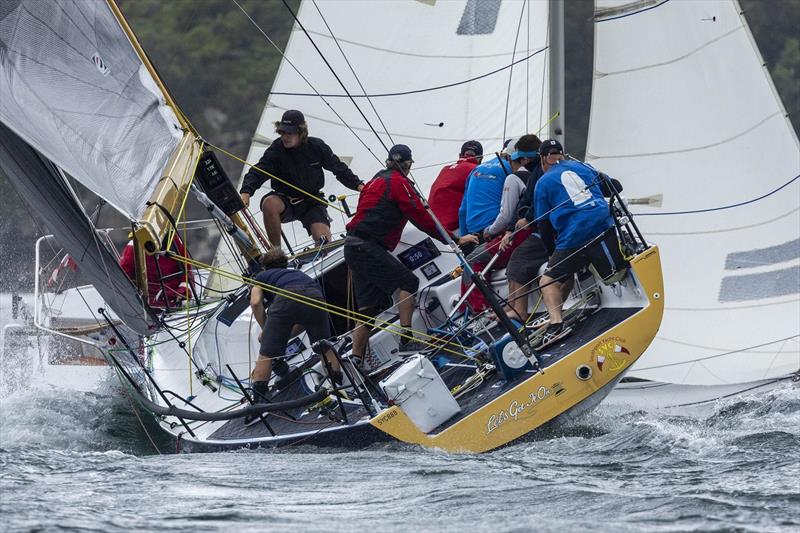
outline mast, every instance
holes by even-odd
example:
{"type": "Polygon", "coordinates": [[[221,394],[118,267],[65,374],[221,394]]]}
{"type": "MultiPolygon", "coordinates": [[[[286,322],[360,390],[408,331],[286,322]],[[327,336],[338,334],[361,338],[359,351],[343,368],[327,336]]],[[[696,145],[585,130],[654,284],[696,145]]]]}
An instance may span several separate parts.
{"type": "Polygon", "coordinates": [[[550,36],[549,51],[549,95],[550,109],[549,116],[559,115],[549,124],[549,138],[557,139],[565,147],[564,122],[565,115],[564,108],[564,71],[564,0],[549,0],[549,26],[548,31],[550,36]]]}

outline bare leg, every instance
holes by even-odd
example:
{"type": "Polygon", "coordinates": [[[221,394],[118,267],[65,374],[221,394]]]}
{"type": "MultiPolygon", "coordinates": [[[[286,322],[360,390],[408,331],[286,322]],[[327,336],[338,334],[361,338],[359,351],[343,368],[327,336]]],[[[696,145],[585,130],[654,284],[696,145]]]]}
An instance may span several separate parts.
{"type": "Polygon", "coordinates": [[[341,372],[341,368],[338,360],[336,356],[332,350],[327,350],[325,356],[333,372],[341,372]]]}
{"type": "Polygon", "coordinates": [[[528,311],[528,295],[525,289],[525,285],[510,279],[509,280],[509,305],[514,314],[521,320],[527,319],[528,311]]]}
{"type": "Polygon", "coordinates": [[[270,243],[275,247],[281,248],[281,224],[280,217],[286,207],[280,197],[273,195],[265,197],[261,204],[264,226],[270,243]]]}
{"type": "Polygon", "coordinates": [[[321,222],[313,223],[310,227],[313,240],[319,246],[321,237],[326,237],[326,242],[330,242],[332,240],[332,236],[330,226],[326,224],[321,222]]]}
{"type": "Polygon", "coordinates": [[[272,359],[266,355],[260,354],[257,360],[254,368],[251,374],[251,381],[261,381],[268,382],[271,376],[272,366],[272,359]]]}
{"type": "MultiPolygon", "coordinates": [[[[360,321],[357,326],[353,331],[352,338],[353,342],[352,349],[352,354],[357,357],[363,359],[366,354],[366,352],[371,326],[360,321]]],[[[372,308],[363,308],[359,310],[360,314],[372,317],[376,315],[376,310],[372,308]]]]}
{"type": "Polygon", "coordinates": [[[401,326],[410,328],[412,319],[413,312],[415,305],[415,298],[413,294],[404,290],[400,290],[399,295],[400,301],[398,305],[399,317],[401,326]]]}
{"type": "Polygon", "coordinates": [[[567,300],[574,286],[574,276],[571,276],[561,284],[561,293],[560,293],[562,304],[567,300]]]}
{"type": "Polygon", "coordinates": [[[561,312],[563,303],[561,292],[562,283],[554,280],[547,275],[543,275],[540,280],[540,286],[544,302],[550,316],[550,324],[558,324],[563,321],[561,312]]]}

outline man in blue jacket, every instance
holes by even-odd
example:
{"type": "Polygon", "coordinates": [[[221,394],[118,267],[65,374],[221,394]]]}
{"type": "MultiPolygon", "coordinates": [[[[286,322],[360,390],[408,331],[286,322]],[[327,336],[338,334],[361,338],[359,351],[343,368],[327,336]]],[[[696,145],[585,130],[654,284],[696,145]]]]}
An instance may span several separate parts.
{"type": "Polygon", "coordinates": [[[550,254],[547,269],[540,281],[541,292],[550,316],[550,323],[544,334],[540,348],[547,346],[571,333],[571,328],[563,326],[562,306],[573,286],[574,273],[591,263],[601,272],[614,271],[624,267],[610,211],[600,185],[600,174],[590,166],[578,161],[564,159],[563,148],[558,141],[550,139],[543,142],[540,148],[541,163],[544,173],[536,184],[534,202],[539,232],[550,254]]]}

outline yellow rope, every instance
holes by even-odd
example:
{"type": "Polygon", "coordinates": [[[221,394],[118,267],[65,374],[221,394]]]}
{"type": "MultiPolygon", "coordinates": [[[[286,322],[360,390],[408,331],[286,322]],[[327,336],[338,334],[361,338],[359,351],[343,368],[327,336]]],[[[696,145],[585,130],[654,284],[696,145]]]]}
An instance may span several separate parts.
{"type": "MultiPolygon", "coordinates": [[[[187,188],[184,195],[180,210],[175,218],[176,222],[180,220],[182,216],[185,217],[185,209],[191,187],[195,178],[197,170],[202,154],[202,148],[198,151],[198,155],[195,161],[193,171],[187,188]]],[[[171,227],[166,248],[167,250],[171,249],[173,243],[176,229],[171,227]]],[[[185,228],[184,230],[184,237],[185,235],[185,228]]],[[[185,240],[184,245],[185,247],[185,240]]]]}
{"type": "Polygon", "coordinates": [[[225,155],[247,166],[260,172],[270,178],[284,184],[313,199],[327,206],[344,213],[344,210],[328,202],[316,195],[308,192],[278,177],[235,155],[218,146],[208,143],[207,144],[212,148],[219,151],[225,155]]]}
{"type": "MultiPolygon", "coordinates": [[[[219,269],[191,258],[168,252],[169,256],[175,259],[198,268],[206,269],[221,276],[238,281],[244,284],[261,288],[277,295],[303,304],[309,307],[316,308],[347,319],[351,316],[364,322],[374,322],[375,328],[392,333],[409,340],[415,339],[414,335],[404,333],[406,328],[400,328],[391,322],[367,315],[320,300],[274,286],[262,283],[253,279],[219,269]]],[[[422,331],[410,330],[422,337],[432,340],[416,339],[429,346],[436,347],[455,355],[467,357],[462,353],[445,348],[446,344],[463,349],[463,345],[449,341],[444,341],[440,338],[422,331]]]]}

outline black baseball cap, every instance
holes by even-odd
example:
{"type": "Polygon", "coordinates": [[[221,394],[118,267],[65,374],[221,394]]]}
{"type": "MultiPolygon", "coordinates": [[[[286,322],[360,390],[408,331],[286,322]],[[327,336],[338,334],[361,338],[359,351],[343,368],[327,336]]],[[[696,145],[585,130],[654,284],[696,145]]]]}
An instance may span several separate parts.
{"type": "Polygon", "coordinates": [[[400,163],[401,162],[413,162],[411,149],[406,145],[401,144],[397,144],[392,147],[389,151],[388,158],[393,161],[400,163]]]}
{"type": "Polygon", "coordinates": [[[475,140],[471,140],[464,143],[461,148],[459,155],[467,155],[467,153],[467,152],[471,152],[468,155],[474,156],[483,156],[483,148],[480,142],[475,140]]]}
{"type": "Polygon", "coordinates": [[[544,156],[552,154],[563,154],[563,148],[559,141],[552,139],[548,139],[543,141],[539,148],[539,152],[540,156],[544,156]]]}
{"type": "Polygon", "coordinates": [[[283,114],[277,129],[278,132],[293,133],[299,132],[300,126],[306,123],[303,113],[298,110],[286,110],[283,114]]]}

